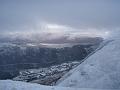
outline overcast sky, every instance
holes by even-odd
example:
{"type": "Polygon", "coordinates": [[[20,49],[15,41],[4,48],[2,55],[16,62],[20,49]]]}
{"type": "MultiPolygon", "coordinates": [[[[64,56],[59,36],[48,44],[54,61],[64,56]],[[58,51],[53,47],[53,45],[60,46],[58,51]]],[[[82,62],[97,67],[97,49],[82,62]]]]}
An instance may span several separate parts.
{"type": "Polygon", "coordinates": [[[60,25],[64,25],[80,29],[81,28],[115,28],[120,26],[120,0],[0,0],[0,31],[18,31],[34,29],[34,30],[42,23],[55,24],[60,25]]]}

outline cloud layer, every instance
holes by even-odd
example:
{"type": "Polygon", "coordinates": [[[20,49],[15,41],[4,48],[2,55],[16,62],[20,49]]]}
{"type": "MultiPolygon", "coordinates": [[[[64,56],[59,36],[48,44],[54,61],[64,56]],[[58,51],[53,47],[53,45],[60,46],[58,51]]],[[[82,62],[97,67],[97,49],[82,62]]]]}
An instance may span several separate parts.
{"type": "Polygon", "coordinates": [[[30,30],[34,28],[35,32],[36,26],[40,25],[39,24],[39,22],[50,22],[59,24],[66,25],[73,27],[80,28],[115,28],[120,26],[120,5],[120,1],[118,0],[74,0],[76,1],[70,0],[34,0],[0,0],[0,32],[5,31],[19,31],[30,30]]]}

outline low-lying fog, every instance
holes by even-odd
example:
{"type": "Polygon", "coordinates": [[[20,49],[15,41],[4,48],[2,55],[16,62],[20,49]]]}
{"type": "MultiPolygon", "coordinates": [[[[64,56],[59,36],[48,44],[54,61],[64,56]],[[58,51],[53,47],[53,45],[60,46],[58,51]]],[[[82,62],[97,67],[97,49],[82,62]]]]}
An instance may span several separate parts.
{"type": "Polygon", "coordinates": [[[38,30],[37,31],[33,30],[29,31],[29,30],[24,31],[20,31],[14,32],[16,31],[8,32],[4,32],[0,34],[0,42],[9,42],[21,44],[27,43],[29,45],[39,44],[44,45],[50,45],[48,46],[54,45],[54,46],[59,44],[60,45],[68,45],[69,47],[69,44],[72,45],[80,43],[79,44],[97,43],[101,41],[103,40],[101,39],[106,39],[109,35],[109,31],[107,30],[88,29],[84,30],[85,29],[78,29],[71,27],[65,26],[65,25],[49,24],[44,24],[43,26],[43,23],[39,29],[41,30],[36,29],[38,30]]]}

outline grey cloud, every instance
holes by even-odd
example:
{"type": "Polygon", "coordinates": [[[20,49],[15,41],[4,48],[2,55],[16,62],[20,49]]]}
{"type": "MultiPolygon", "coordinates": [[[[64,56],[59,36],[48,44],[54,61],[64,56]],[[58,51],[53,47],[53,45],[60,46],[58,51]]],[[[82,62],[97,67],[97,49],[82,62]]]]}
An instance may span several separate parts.
{"type": "Polygon", "coordinates": [[[119,27],[120,25],[120,2],[119,0],[1,0],[0,3],[0,31],[4,31],[6,30],[10,31],[17,30],[24,30],[34,28],[36,27],[36,22],[41,22],[46,21],[59,24],[73,26],[71,27],[82,28],[88,28],[92,27],[99,28],[105,28],[103,27],[110,28],[119,27]]]}

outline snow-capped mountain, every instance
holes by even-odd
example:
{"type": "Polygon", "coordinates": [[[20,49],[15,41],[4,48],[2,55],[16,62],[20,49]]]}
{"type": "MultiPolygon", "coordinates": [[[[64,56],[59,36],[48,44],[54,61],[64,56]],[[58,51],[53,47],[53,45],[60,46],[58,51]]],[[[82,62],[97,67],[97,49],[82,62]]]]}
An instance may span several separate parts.
{"type": "Polygon", "coordinates": [[[114,37],[109,38],[112,40],[109,43],[105,44],[103,48],[99,48],[93,55],[89,57],[82,63],[79,66],[72,70],[67,74],[60,80],[57,82],[57,86],[71,87],[82,88],[89,88],[106,89],[120,89],[120,38],[119,33],[118,35],[114,35],[116,36],[114,37]]]}

